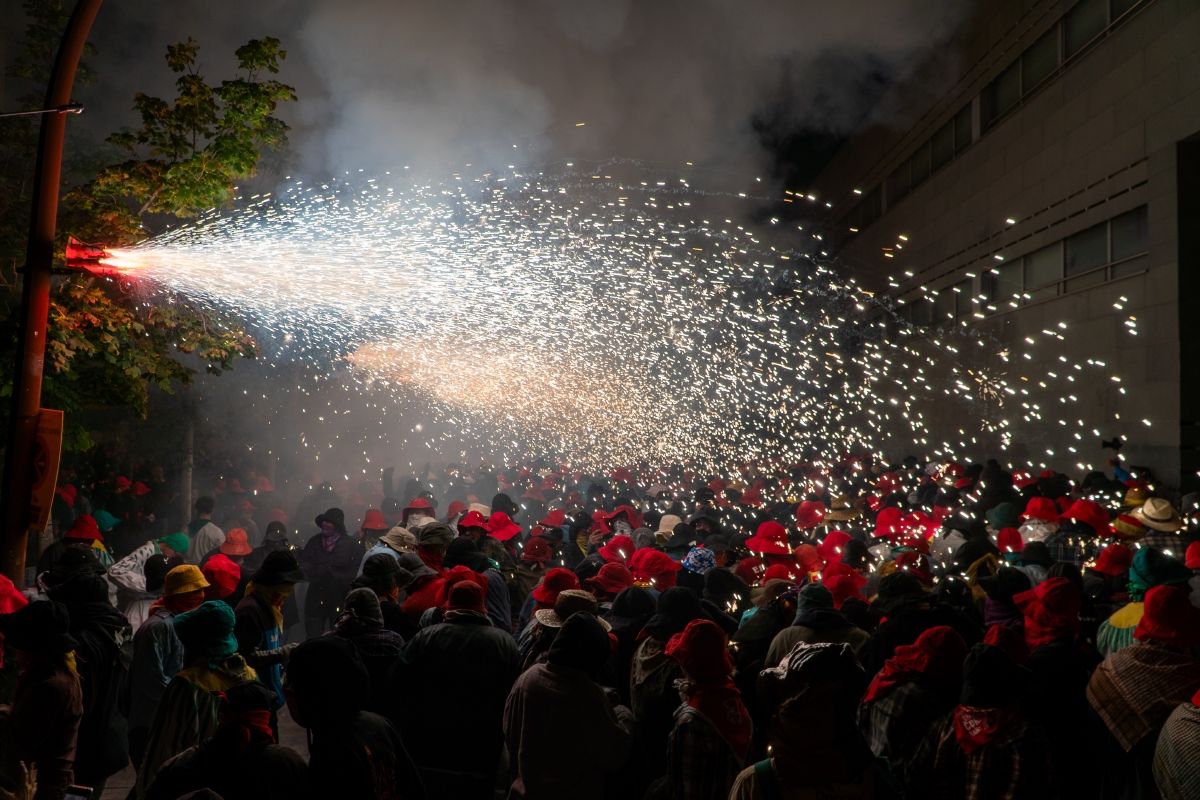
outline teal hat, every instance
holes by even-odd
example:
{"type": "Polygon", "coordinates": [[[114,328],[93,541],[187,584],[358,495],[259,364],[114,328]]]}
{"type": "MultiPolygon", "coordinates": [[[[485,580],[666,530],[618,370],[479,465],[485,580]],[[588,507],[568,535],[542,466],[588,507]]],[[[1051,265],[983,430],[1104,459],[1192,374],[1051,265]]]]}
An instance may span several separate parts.
{"type": "Polygon", "coordinates": [[[102,533],[107,533],[120,523],[119,519],[105,510],[101,509],[95,511],[92,515],[102,533]]]}
{"type": "Polygon", "coordinates": [[[1155,548],[1142,546],[1134,554],[1129,571],[1127,589],[1131,601],[1140,601],[1149,589],[1159,585],[1175,585],[1188,583],[1193,574],[1182,561],[1167,555],[1155,548]]]}
{"type": "Polygon", "coordinates": [[[1006,502],[1002,502],[987,511],[985,515],[988,523],[997,531],[1007,528],[1014,528],[1019,527],[1020,523],[1018,510],[1012,503],[1006,502]]]}
{"type": "Polygon", "coordinates": [[[214,666],[234,655],[238,648],[236,637],[234,636],[235,616],[233,609],[222,601],[211,600],[203,603],[193,610],[176,615],[173,620],[174,629],[183,644],[189,659],[203,653],[207,655],[210,665],[214,666]]]}
{"type": "Polygon", "coordinates": [[[170,548],[180,554],[186,555],[190,546],[190,539],[186,533],[180,532],[176,532],[157,539],[156,542],[167,545],[170,548]]]}

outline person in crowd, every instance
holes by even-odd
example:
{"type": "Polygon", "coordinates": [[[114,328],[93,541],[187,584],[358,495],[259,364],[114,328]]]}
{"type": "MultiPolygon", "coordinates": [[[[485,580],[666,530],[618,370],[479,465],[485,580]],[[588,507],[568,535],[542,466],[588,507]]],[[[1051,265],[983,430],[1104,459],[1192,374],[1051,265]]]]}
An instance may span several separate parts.
{"type": "Polygon", "coordinates": [[[368,559],[375,555],[387,555],[397,562],[402,554],[417,552],[417,539],[415,535],[403,527],[395,526],[386,531],[372,546],[367,549],[359,566],[359,574],[361,575],[366,565],[368,559]]]}
{"type": "Polygon", "coordinates": [[[369,675],[371,692],[366,709],[375,713],[383,714],[387,711],[393,691],[387,682],[388,673],[403,651],[405,642],[401,635],[384,627],[384,620],[378,597],[369,588],[357,588],[350,591],[342,604],[343,610],[334,625],[331,635],[340,636],[353,644],[369,675]]]}
{"type": "Polygon", "coordinates": [[[186,562],[198,565],[205,555],[218,548],[225,540],[225,534],[212,520],[216,502],[212,497],[202,496],[195,501],[193,519],[188,523],[187,532],[189,543],[186,553],[186,562]]]}
{"type": "Polygon", "coordinates": [[[110,567],[107,572],[107,578],[115,587],[118,608],[138,598],[146,592],[146,576],[145,565],[150,558],[156,555],[160,555],[169,560],[173,558],[185,559],[191,542],[185,533],[173,533],[142,545],[110,567]]]}
{"type": "Polygon", "coordinates": [[[870,756],[854,724],[855,705],[864,688],[865,676],[847,643],[799,644],[778,667],[762,671],[758,693],[772,711],[768,726],[769,756],[751,765],[738,774],[729,795],[730,800],[772,800],[776,798],[836,797],[851,800],[868,800],[874,796],[874,783],[870,767],[870,756]]]}
{"type": "Polygon", "coordinates": [[[683,703],[676,712],[675,723],[668,741],[668,770],[655,795],[683,800],[725,800],[749,755],[752,733],[750,716],[732,679],[733,663],[728,650],[728,638],[724,630],[710,620],[694,620],[669,640],[665,652],[679,664],[684,676],[679,688],[683,703]]]}
{"type": "Polygon", "coordinates": [[[857,712],[858,725],[877,763],[880,779],[898,793],[902,793],[917,748],[930,728],[956,705],[961,685],[963,662],[967,653],[967,645],[959,634],[948,626],[935,626],[924,631],[911,645],[900,645],[872,680],[863,696],[857,712]]]}
{"type": "Polygon", "coordinates": [[[1000,648],[977,643],[968,654],[963,665],[963,685],[958,705],[931,729],[914,754],[907,784],[908,794],[919,797],[1048,798],[1052,796],[1050,743],[1042,729],[1027,718],[1021,707],[1022,691],[1028,675],[1000,648]]]}
{"type": "Polygon", "coordinates": [[[200,570],[209,584],[206,593],[206,600],[218,600],[224,602],[232,608],[237,605],[241,598],[240,588],[242,581],[241,567],[232,560],[219,551],[204,563],[200,570]]]}
{"type": "Polygon", "coordinates": [[[136,632],[148,617],[152,607],[162,596],[164,581],[167,573],[175,567],[183,564],[182,558],[178,556],[169,559],[161,554],[157,554],[150,557],[143,566],[143,574],[145,582],[145,589],[142,593],[125,590],[116,592],[119,598],[118,609],[127,618],[132,629],[136,632]]]}
{"type": "Polygon", "coordinates": [[[170,681],[158,704],[147,739],[146,750],[137,774],[136,794],[141,799],[162,765],[174,756],[212,736],[218,726],[221,694],[236,685],[257,680],[257,676],[238,652],[234,631],[236,620],[234,610],[221,601],[208,600],[191,610],[178,614],[173,621],[173,628],[184,649],[184,666],[170,681]]]}
{"type": "Polygon", "coordinates": [[[397,731],[386,718],[366,710],[370,695],[370,678],[353,644],[339,636],[321,636],[302,643],[292,652],[285,677],[284,690],[290,717],[309,732],[308,788],[310,796],[330,798],[339,797],[372,800],[422,800],[426,797],[422,781],[397,731]]]}
{"type": "Polygon", "coordinates": [[[284,608],[293,593],[295,585],[305,579],[294,556],[288,549],[269,553],[259,569],[250,576],[244,597],[235,608],[235,636],[239,652],[258,676],[259,680],[273,693],[273,711],[283,706],[282,679],[282,667],[294,646],[284,642],[285,625],[284,608]]]}
{"type": "Polygon", "coordinates": [[[1168,717],[1159,734],[1152,765],[1152,770],[1155,783],[1164,800],[1183,800],[1200,796],[1200,759],[1196,750],[1200,742],[1200,691],[1196,691],[1190,700],[1182,703],[1168,717]]]}
{"type": "Polygon", "coordinates": [[[391,714],[410,746],[410,752],[421,771],[429,798],[490,798],[503,743],[502,722],[505,701],[518,674],[518,655],[513,636],[491,624],[484,606],[484,589],[473,580],[457,581],[449,591],[442,622],[423,629],[408,643],[385,685],[422,687],[421,691],[393,697],[391,714]],[[455,746],[447,749],[442,741],[425,734],[429,719],[442,716],[456,721],[455,746]],[[472,687],[468,693],[460,687],[472,687]]]}
{"type": "Polygon", "coordinates": [[[330,627],[340,612],[340,604],[348,592],[357,572],[362,553],[360,545],[347,535],[342,509],[331,508],[314,519],[319,532],[310,538],[300,555],[299,562],[308,582],[304,611],[305,631],[309,638],[321,635],[330,627]]]}
{"type": "Polygon", "coordinates": [[[1192,573],[1180,560],[1151,547],[1140,547],[1134,554],[1129,568],[1126,587],[1128,602],[1116,611],[1098,626],[1096,643],[1101,655],[1107,656],[1133,644],[1135,631],[1144,613],[1144,596],[1151,588],[1161,585],[1187,585],[1192,573]]]}
{"type": "Polygon", "coordinates": [[[634,718],[630,709],[615,704],[596,680],[611,651],[608,633],[595,616],[581,612],[570,617],[559,632],[545,662],[534,665],[517,679],[504,705],[503,727],[509,755],[511,779],[509,797],[524,800],[604,800],[606,779],[623,767],[629,754],[634,718]]]}
{"type": "Polygon", "coordinates": [[[95,517],[90,514],[82,514],[77,517],[59,540],[53,543],[43,551],[37,562],[37,574],[43,574],[51,571],[66,548],[74,546],[92,550],[103,568],[107,569],[113,565],[114,561],[104,542],[104,536],[95,517]]]}
{"type": "MultiPolygon", "coordinates": [[[[129,759],[126,719],[118,707],[119,695],[127,679],[126,653],[132,650],[133,632],[128,620],[109,603],[109,584],[99,572],[99,560],[96,571],[82,571],[52,587],[48,592],[50,599],[62,604],[68,613],[70,635],[76,644],[74,661],[82,690],[83,715],[80,724],[74,771],[74,781],[101,794],[108,779],[125,767],[129,759]]],[[[93,559],[92,551],[84,551],[93,559]]]]}
{"type": "Polygon", "coordinates": [[[805,585],[798,593],[796,603],[796,615],[791,625],[778,633],[772,640],[766,656],[766,667],[777,666],[798,643],[837,642],[847,642],[856,653],[868,639],[869,634],[850,623],[842,612],[834,607],[834,597],[825,585],[818,583],[805,585]]]}
{"type": "Polygon", "coordinates": [[[355,588],[367,588],[374,592],[378,599],[384,622],[384,628],[402,635],[406,628],[405,616],[401,605],[406,589],[414,582],[414,575],[402,566],[397,558],[383,553],[375,553],[364,562],[361,574],[351,585],[355,588]]]}
{"type": "Polygon", "coordinates": [[[278,703],[273,692],[258,682],[248,682],[229,687],[220,701],[217,728],[211,737],[171,758],[161,766],[146,792],[146,800],[175,800],[201,790],[213,791],[224,800],[260,800],[267,797],[309,797],[308,766],[303,757],[293,749],[279,745],[271,724],[272,714],[278,703]]]}
{"type": "Polygon", "coordinates": [[[149,734],[157,709],[169,683],[184,666],[184,649],[173,624],[176,616],[196,608],[204,601],[204,592],[208,584],[197,566],[186,564],[170,570],[164,578],[163,597],[151,607],[147,620],[134,634],[132,659],[129,671],[129,704],[128,721],[130,758],[136,769],[140,767],[144,757],[149,734]]]}
{"type": "Polygon", "coordinates": [[[1178,586],[1160,585],[1149,589],[1144,596],[1144,612],[1134,632],[1134,643],[1107,656],[1092,674],[1086,690],[1087,701],[1102,724],[1101,746],[1097,748],[1096,763],[1101,771],[1103,797],[1154,797],[1153,759],[1159,732],[1174,709],[1200,689],[1200,662],[1194,655],[1195,648],[1200,645],[1200,611],[1191,605],[1186,589],[1178,586]]]}
{"type": "Polygon", "coordinates": [[[81,684],[75,666],[76,641],[69,634],[70,620],[65,606],[50,599],[30,603],[0,620],[0,632],[19,669],[15,693],[0,722],[4,730],[3,746],[0,750],[0,782],[10,790],[26,785],[26,769],[36,773],[36,791],[29,800],[62,800],[73,783],[79,731],[84,711],[81,684]]]}

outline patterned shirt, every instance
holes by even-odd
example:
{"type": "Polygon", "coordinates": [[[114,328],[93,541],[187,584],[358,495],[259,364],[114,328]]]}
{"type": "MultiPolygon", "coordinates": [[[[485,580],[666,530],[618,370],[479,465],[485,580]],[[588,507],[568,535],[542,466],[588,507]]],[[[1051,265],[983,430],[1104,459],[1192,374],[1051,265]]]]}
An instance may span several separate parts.
{"type": "Polygon", "coordinates": [[[1154,778],[1164,800],[1182,800],[1200,797],[1200,708],[1186,701],[1174,710],[1163,727],[1158,740],[1153,763],[1154,778]]]}

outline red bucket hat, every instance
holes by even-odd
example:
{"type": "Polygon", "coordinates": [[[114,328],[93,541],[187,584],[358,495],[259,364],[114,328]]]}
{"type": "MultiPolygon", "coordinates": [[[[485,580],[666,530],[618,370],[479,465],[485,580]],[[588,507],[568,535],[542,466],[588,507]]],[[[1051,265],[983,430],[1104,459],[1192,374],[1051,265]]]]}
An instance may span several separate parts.
{"type": "Polygon", "coordinates": [[[93,516],[89,514],[83,514],[76,518],[68,531],[64,534],[64,538],[69,539],[92,541],[103,541],[103,536],[100,530],[97,522],[93,516]]]}
{"type": "Polygon", "coordinates": [[[626,564],[629,557],[634,553],[635,547],[632,537],[625,535],[616,535],[597,550],[605,562],[626,564]]]}
{"type": "Polygon", "coordinates": [[[1093,568],[1097,572],[1110,577],[1115,577],[1128,571],[1133,559],[1133,552],[1124,545],[1115,543],[1108,546],[1101,551],[1093,568]]]}
{"type": "Polygon", "coordinates": [[[1043,497],[1034,497],[1029,499],[1024,512],[1021,517],[1023,521],[1034,520],[1050,523],[1057,523],[1060,517],[1058,509],[1053,500],[1043,497]]]}
{"type": "Polygon", "coordinates": [[[889,506],[879,511],[875,523],[874,536],[878,538],[893,538],[907,531],[909,526],[902,510],[895,506],[889,506]]]}
{"type": "Polygon", "coordinates": [[[532,562],[544,565],[550,561],[553,555],[553,550],[548,540],[540,536],[534,536],[525,543],[522,549],[520,557],[522,561],[532,562]]]}
{"type": "Polygon", "coordinates": [[[1015,528],[1002,528],[997,535],[997,546],[1001,553],[1018,553],[1022,552],[1024,544],[1019,530],[1015,528]]]}
{"type": "Polygon", "coordinates": [[[615,595],[626,588],[634,585],[635,580],[633,575],[624,564],[614,562],[603,565],[596,576],[587,580],[589,587],[607,594],[615,595]]]}
{"type": "Polygon", "coordinates": [[[241,528],[233,528],[226,532],[226,538],[219,549],[221,553],[227,556],[245,556],[250,554],[252,550],[248,540],[247,532],[241,528]]]}
{"type": "Polygon", "coordinates": [[[241,570],[239,566],[223,554],[217,554],[208,560],[201,571],[209,585],[204,592],[207,600],[222,600],[233,594],[241,579],[241,570]]]}
{"type": "Polygon", "coordinates": [[[1082,600],[1079,589],[1066,578],[1056,577],[1046,580],[1029,590],[1019,593],[1013,597],[1014,604],[1024,615],[1025,640],[1031,651],[1043,645],[1065,639],[1073,640],[1078,635],[1080,626],[1080,612],[1082,600]]]}
{"type": "Polygon", "coordinates": [[[1110,536],[1114,533],[1110,522],[1108,513],[1094,501],[1082,498],[1074,501],[1061,516],[1065,519],[1072,519],[1083,523],[1092,529],[1098,536],[1110,536]]]}
{"type": "Polygon", "coordinates": [[[1195,541],[1188,545],[1185,555],[1185,564],[1189,569],[1200,570],[1200,541],[1195,541]]]}
{"type": "Polygon", "coordinates": [[[506,513],[498,511],[492,513],[487,522],[487,528],[489,535],[500,541],[507,541],[520,534],[522,530],[520,526],[516,525],[506,513]]]}
{"type": "Polygon", "coordinates": [[[835,608],[840,608],[847,599],[854,597],[865,601],[867,599],[861,593],[862,588],[867,584],[867,578],[853,571],[849,571],[841,574],[834,575],[825,580],[824,584],[833,596],[835,608]]]}
{"type": "Polygon", "coordinates": [[[773,520],[768,520],[759,525],[754,536],[745,541],[744,546],[752,552],[776,555],[790,555],[791,551],[788,542],[787,530],[780,523],[773,520]]]}
{"type": "Polygon", "coordinates": [[[486,530],[488,529],[487,521],[481,513],[477,511],[468,511],[458,522],[457,527],[459,531],[472,528],[486,530]]]}
{"type": "Polygon", "coordinates": [[[710,683],[720,681],[732,674],[734,664],[728,649],[728,642],[725,632],[710,620],[698,619],[690,621],[682,632],[674,634],[667,643],[665,650],[666,655],[676,660],[689,677],[702,683],[710,683]]]}
{"type": "Polygon", "coordinates": [[[1144,597],[1144,613],[1134,632],[1134,638],[1140,641],[1153,640],[1169,646],[1181,648],[1192,648],[1200,645],[1200,611],[1190,603],[1188,588],[1171,585],[1159,585],[1148,590],[1144,597]]]}
{"type": "Polygon", "coordinates": [[[556,601],[559,593],[567,589],[580,589],[578,578],[574,572],[569,569],[561,567],[548,569],[539,585],[533,589],[531,593],[536,602],[548,607],[552,607],[556,601]]]}
{"type": "Polygon", "coordinates": [[[390,529],[381,511],[375,508],[369,508],[366,512],[361,526],[362,530],[369,531],[386,531],[390,529]]]}
{"type": "Polygon", "coordinates": [[[633,575],[637,583],[650,585],[661,590],[674,586],[676,581],[676,574],[681,568],[680,564],[661,551],[651,548],[644,548],[635,552],[628,560],[626,565],[633,575]]]}
{"type": "Polygon", "coordinates": [[[564,510],[558,508],[550,510],[537,524],[548,527],[560,527],[566,522],[566,516],[564,510]]]}
{"type": "Polygon", "coordinates": [[[817,547],[818,552],[826,564],[841,561],[846,545],[852,538],[847,531],[835,530],[828,533],[825,538],[817,547]]]}
{"type": "Polygon", "coordinates": [[[816,501],[805,500],[799,504],[796,510],[796,514],[797,525],[800,529],[805,530],[813,528],[822,523],[826,513],[826,509],[823,503],[816,501]]]}

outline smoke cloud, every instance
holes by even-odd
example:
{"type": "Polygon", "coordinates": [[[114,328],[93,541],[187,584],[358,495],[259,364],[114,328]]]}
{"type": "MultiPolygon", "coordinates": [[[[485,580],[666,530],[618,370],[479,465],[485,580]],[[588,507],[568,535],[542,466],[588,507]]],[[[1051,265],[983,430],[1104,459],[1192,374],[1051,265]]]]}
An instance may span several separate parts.
{"type": "Polygon", "coordinates": [[[252,36],[277,35],[290,52],[281,78],[296,86],[301,100],[285,112],[293,128],[290,171],[316,175],[361,169],[372,173],[409,167],[426,174],[615,157],[673,166],[685,162],[754,176],[770,161],[752,122],[766,118],[774,126],[840,134],[856,127],[877,97],[869,87],[902,74],[944,42],[961,20],[965,4],[944,0],[845,0],[837,4],[813,0],[471,0],[396,3],[391,0],[257,0],[253,3],[162,3],[155,0],[128,0],[105,6],[92,38],[99,51],[93,62],[100,80],[80,90],[98,134],[134,121],[128,111],[133,91],[168,92],[171,78],[160,60],[166,44],[190,35],[201,42],[206,74],[213,80],[228,72],[234,48],[252,36]]]}

